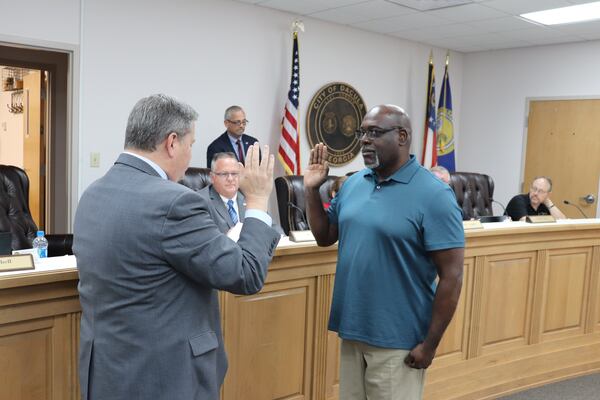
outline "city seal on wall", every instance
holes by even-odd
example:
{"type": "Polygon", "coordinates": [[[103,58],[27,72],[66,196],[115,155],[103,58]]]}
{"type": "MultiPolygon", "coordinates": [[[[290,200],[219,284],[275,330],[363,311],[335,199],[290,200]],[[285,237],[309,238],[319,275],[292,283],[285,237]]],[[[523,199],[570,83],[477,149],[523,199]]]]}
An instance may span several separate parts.
{"type": "Polygon", "coordinates": [[[307,113],[306,131],[311,148],[322,141],[328,148],[330,166],[341,166],[346,164],[356,157],[360,150],[360,142],[355,135],[355,131],[359,128],[366,111],[366,106],[361,96],[351,85],[340,82],[334,82],[324,86],[312,97],[307,113]]]}

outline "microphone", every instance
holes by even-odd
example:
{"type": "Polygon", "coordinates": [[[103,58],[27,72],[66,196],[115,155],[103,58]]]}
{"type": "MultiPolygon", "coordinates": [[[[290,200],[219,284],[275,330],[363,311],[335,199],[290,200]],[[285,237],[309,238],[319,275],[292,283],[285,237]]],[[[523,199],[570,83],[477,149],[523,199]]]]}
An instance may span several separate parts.
{"type": "Polygon", "coordinates": [[[503,216],[506,212],[506,208],[501,202],[497,201],[492,198],[489,198],[490,202],[495,203],[501,206],[502,210],[502,214],[503,216]]]}
{"type": "MultiPolygon", "coordinates": [[[[294,204],[290,201],[288,201],[287,204],[288,206],[293,208],[296,211],[298,211],[301,218],[303,225],[304,223],[304,228],[300,230],[309,230],[309,226],[306,219],[304,215],[304,211],[300,208],[294,204]]],[[[301,228],[300,226],[297,227],[301,228]]]]}
{"type": "Polygon", "coordinates": [[[569,200],[564,200],[563,202],[564,204],[572,206],[578,209],[581,214],[587,219],[588,217],[581,208],[577,205],[573,203],[568,201],[569,200]]]}

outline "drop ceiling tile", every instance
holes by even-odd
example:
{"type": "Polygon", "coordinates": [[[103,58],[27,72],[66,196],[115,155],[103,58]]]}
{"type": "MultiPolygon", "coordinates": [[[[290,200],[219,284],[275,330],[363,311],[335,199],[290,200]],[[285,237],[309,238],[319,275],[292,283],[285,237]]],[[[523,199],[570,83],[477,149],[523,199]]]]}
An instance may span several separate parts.
{"type": "Polygon", "coordinates": [[[471,21],[467,23],[472,26],[483,30],[487,32],[498,32],[514,30],[525,29],[532,27],[533,24],[522,19],[518,17],[510,16],[511,17],[506,17],[476,21],[471,21]]]}
{"type": "Polygon", "coordinates": [[[313,17],[343,24],[350,24],[400,15],[414,13],[414,10],[382,0],[373,0],[360,3],[318,12],[309,15],[313,17]]]}
{"type": "Polygon", "coordinates": [[[578,36],[587,39],[597,39],[600,35],[600,21],[593,21],[573,24],[569,24],[555,25],[551,28],[567,34],[578,36]]]}
{"type": "Polygon", "coordinates": [[[304,0],[300,1],[296,0],[267,0],[260,3],[259,5],[301,15],[305,15],[339,7],[341,7],[364,2],[364,0],[329,0],[325,1],[321,0],[304,0]]]}
{"type": "Polygon", "coordinates": [[[486,31],[464,24],[451,24],[447,25],[435,26],[421,29],[412,29],[395,32],[391,32],[390,35],[406,38],[410,37],[413,40],[420,41],[432,38],[445,37],[451,37],[471,35],[475,35],[481,33],[486,33],[486,31]]]}
{"type": "Polygon", "coordinates": [[[528,28],[510,31],[498,32],[503,37],[511,39],[519,39],[534,42],[536,43],[541,40],[545,43],[550,43],[554,40],[571,39],[577,39],[577,37],[557,30],[542,26],[537,26],[528,28]]]}
{"type": "Polygon", "coordinates": [[[564,7],[572,5],[566,0],[491,0],[484,3],[482,5],[514,15],[518,15],[525,13],[550,9],[564,7]]]}
{"type": "Polygon", "coordinates": [[[444,19],[449,23],[454,22],[464,22],[496,18],[507,17],[506,13],[478,4],[468,4],[459,6],[436,10],[427,12],[427,14],[435,16],[444,19]]]}
{"type": "Polygon", "coordinates": [[[443,19],[423,13],[413,13],[415,14],[410,14],[364,22],[353,24],[352,26],[362,29],[382,33],[396,32],[402,30],[423,28],[445,24],[443,19]]]}

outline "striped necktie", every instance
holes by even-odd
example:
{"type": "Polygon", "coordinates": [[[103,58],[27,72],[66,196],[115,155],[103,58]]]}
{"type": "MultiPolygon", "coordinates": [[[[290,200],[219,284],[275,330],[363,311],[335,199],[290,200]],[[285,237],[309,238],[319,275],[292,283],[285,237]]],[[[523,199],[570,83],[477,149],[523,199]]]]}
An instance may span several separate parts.
{"type": "Polygon", "coordinates": [[[229,199],[227,203],[228,207],[228,212],[234,224],[237,224],[238,220],[238,216],[233,206],[233,200],[229,199]]]}

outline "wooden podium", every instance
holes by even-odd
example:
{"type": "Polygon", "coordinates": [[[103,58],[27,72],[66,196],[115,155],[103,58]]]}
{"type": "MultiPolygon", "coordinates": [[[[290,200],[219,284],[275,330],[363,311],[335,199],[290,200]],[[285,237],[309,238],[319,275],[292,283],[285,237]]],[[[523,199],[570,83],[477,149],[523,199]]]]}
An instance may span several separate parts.
{"type": "MultiPolygon", "coordinates": [[[[502,223],[466,233],[467,242],[463,288],[457,312],[441,344],[433,364],[427,372],[425,399],[486,399],[569,377],[600,371],[600,220],[549,224],[502,223]]],[[[224,338],[229,357],[229,369],[222,391],[222,400],[338,399],[339,344],[337,337],[326,329],[333,286],[337,247],[319,248],[312,243],[282,245],[277,251],[264,290],[253,296],[220,295],[224,338]]],[[[3,372],[0,398],[78,400],[77,369],[77,352],[79,329],[79,307],[76,288],[78,275],[75,269],[68,270],[0,275],[0,366],[3,372]]]]}

